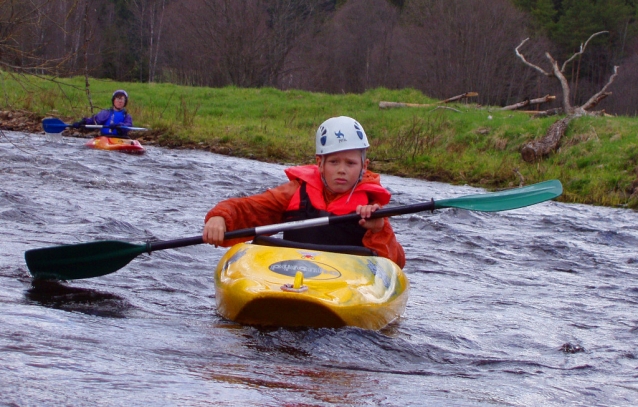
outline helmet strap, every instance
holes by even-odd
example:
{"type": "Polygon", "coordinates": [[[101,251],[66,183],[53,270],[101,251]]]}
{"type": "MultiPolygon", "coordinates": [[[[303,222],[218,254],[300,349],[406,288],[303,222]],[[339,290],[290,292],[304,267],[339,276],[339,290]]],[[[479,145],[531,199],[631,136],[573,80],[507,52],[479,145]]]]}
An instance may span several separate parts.
{"type": "Polygon", "coordinates": [[[325,179],[322,168],[323,168],[325,160],[325,155],[321,155],[321,161],[319,166],[321,179],[325,189],[326,189],[331,193],[336,194],[328,185],[327,181],[325,179]]]}
{"type": "Polygon", "coordinates": [[[361,175],[354,185],[347,200],[346,199],[346,203],[348,203],[353,194],[353,193],[361,179],[361,175]]]}

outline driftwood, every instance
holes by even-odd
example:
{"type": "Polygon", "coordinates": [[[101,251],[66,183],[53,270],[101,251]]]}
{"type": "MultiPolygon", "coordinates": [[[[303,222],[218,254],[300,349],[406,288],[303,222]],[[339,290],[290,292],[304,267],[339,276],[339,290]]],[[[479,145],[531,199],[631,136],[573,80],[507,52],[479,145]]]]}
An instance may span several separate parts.
{"type": "Polygon", "coordinates": [[[522,148],[521,152],[523,160],[527,162],[532,163],[548,155],[558,149],[560,141],[566,130],[569,123],[573,117],[568,116],[551,125],[544,137],[539,140],[531,141],[522,148]]]}
{"type": "Polygon", "coordinates": [[[382,109],[391,108],[414,107],[430,107],[452,102],[471,97],[479,96],[477,92],[466,92],[466,93],[452,97],[436,103],[430,104],[417,104],[413,103],[391,102],[383,101],[379,102],[379,108],[382,109]]]}
{"type": "Polygon", "coordinates": [[[396,102],[380,101],[379,104],[379,108],[382,109],[393,108],[414,107],[430,107],[433,105],[429,104],[424,104],[406,103],[396,102]]]}
{"type": "Polygon", "coordinates": [[[581,44],[579,52],[577,52],[559,67],[558,63],[547,51],[545,54],[552,67],[551,71],[546,71],[542,68],[527,61],[523,55],[519,52],[520,48],[530,39],[528,38],[522,41],[515,49],[515,53],[525,64],[546,76],[557,78],[561,85],[563,96],[562,104],[563,110],[567,116],[553,124],[548,130],[545,136],[540,140],[535,140],[530,142],[521,149],[522,158],[527,162],[533,162],[542,158],[554,151],[558,149],[562,137],[565,133],[568,125],[571,120],[578,117],[586,115],[592,115],[597,114],[586,110],[593,108],[603,99],[612,93],[606,91],[613,82],[617,75],[618,66],[614,66],[613,73],[604,87],[581,106],[572,106],[570,100],[570,91],[569,84],[564,74],[568,63],[572,61],[578,56],[583,54],[589,41],[596,36],[605,33],[609,31],[602,31],[591,35],[585,43],[581,44]]]}
{"type": "Polygon", "coordinates": [[[542,111],[536,110],[519,110],[519,112],[524,113],[526,113],[532,115],[532,118],[538,118],[551,116],[563,114],[564,113],[563,108],[559,107],[560,108],[555,108],[542,111]]]}
{"type": "Polygon", "coordinates": [[[563,108],[557,108],[551,109],[544,111],[528,111],[525,113],[529,113],[533,114],[532,118],[536,118],[547,117],[555,115],[559,115],[564,113],[563,108]]]}
{"type": "Polygon", "coordinates": [[[602,117],[616,117],[615,115],[606,113],[605,109],[598,111],[589,112],[588,111],[589,115],[602,117]]]}
{"type": "Polygon", "coordinates": [[[530,105],[546,103],[552,101],[556,99],[556,97],[549,94],[541,98],[531,99],[527,98],[527,99],[521,102],[511,105],[503,107],[499,110],[515,110],[530,105]]]}

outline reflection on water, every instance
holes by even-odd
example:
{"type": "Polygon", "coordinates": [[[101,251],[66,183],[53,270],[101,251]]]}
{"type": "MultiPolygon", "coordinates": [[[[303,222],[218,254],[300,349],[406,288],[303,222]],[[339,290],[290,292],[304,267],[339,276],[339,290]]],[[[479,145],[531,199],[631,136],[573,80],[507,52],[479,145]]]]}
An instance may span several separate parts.
{"type": "MultiPolygon", "coordinates": [[[[65,282],[32,281],[24,262],[24,252],[29,249],[98,240],[140,241],[177,239],[200,234],[205,214],[218,200],[260,192],[284,181],[283,167],[195,151],[149,148],[144,157],[85,149],[82,140],[62,138],[56,140],[7,132],[0,140],[0,230],[3,244],[0,250],[0,352],[0,382],[7,405],[56,405],[127,406],[223,405],[244,406],[316,405],[389,406],[421,405],[490,406],[635,405],[638,388],[638,321],[635,310],[638,300],[638,218],[634,211],[550,202],[506,212],[484,213],[451,209],[394,217],[391,223],[406,251],[411,290],[405,316],[379,332],[356,329],[259,329],[225,321],[216,314],[212,272],[226,249],[200,245],[142,254],[118,271],[98,278],[65,282]]],[[[393,206],[481,193],[478,189],[383,176],[382,181],[393,193],[393,206]]]]}
{"type": "Polygon", "coordinates": [[[50,280],[33,279],[31,288],[25,291],[26,298],[43,306],[73,312],[81,312],[86,314],[111,318],[124,318],[126,312],[131,306],[126,300],[114,294],[87,288],[74,287],[66,283],[50,280]]]}

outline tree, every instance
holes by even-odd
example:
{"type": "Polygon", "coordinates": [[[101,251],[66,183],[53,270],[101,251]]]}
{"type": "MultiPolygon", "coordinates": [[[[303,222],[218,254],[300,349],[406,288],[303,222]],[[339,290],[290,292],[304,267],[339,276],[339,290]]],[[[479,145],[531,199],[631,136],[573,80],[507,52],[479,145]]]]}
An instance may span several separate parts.
{"type": "Polygon", "coordinates": [[[555,25],[555,19],[558,11],[554,7],[554,2],[551,0],[537,0],[535,7],[531,9],[531,13],[537,26],[537,29],[545,34],[553,32],[555,25]]]}
{"type": "Polygon", "coordinates": [[[163,26],[167,0],[127,0],[127,4],[135,20],[138,31],[139,47],[138,52],[139,78],[142,82],[145,78],[148,82],[153,82],[156,76],[157,70],[158,57],[160,53],[160,43],[163,26]]]}
{"type": "MultiPolygon", "coordinates": [[[[57,15],[55,11],[56,2],[43,0],[28,2],[18,2],[10,0],[0,0],[0,67],[8,71],[18,73],[49,73],[58,69],[71,57],[71,53],[63,52],[58,52],[52,55],[47,52],[48,45],[52,43],[48,33],[51,28],[51,14],[57,15]]],[[[58,28],[68,34],[63,25],[58,25],[58,28]]],[[[71,6],[75,7],[77,3],[73,2],[71,6]]],[[[60,22],[67,21],[60,18],[60,22]]]]}
{"type": "Polygon", "coordinates": [[[520,52],[521,48],[530,38],[523,40],[515,50],[517,56],[527,65],[533,68],[548,77],[556,78],[560,82],[563,94],[562,100],[563,110],[568,115],[551,126],[543,139],[537,141],[533,141],[524,146],[521,152],[524,160],[528,162],[533,162],[549,154],[557,148],[561,139],[565,132],[570,121],[575,118],[585,115],[590,114],[587,110],[596,106],[601,100],[611,94],[605,91],[613,82],[617,75],[618,66],[614,67],[613,73],[604,87],[581,106],[573,106],[571,102],[569,84],[564,74],[567,67],[572,61],[583,54],[589,42],[595,37],[607,32],[603,31],[591,35],[585,43],[580,45],[580,51],[571,56],[560,68],[557,61],[547,51],[546,56],[551,65],[551,70],[547,71],[537,65],[530,63],[526,59],[520,52]]]}

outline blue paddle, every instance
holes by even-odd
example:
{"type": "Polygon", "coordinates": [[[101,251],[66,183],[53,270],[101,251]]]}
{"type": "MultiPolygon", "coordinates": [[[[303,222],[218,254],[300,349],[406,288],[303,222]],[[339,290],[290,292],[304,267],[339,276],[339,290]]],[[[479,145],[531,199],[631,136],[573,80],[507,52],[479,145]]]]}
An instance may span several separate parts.
{"type": "MultiPolygon", "coordinates": [[[[67,128],[72,126],[72,124],[68,124],[57,118],[45,118],[42,122],[43,129],[47,133],[60,133],[67,128]]],[[[147,129],[142,127],[120,126],[89,125],[88,124],[82,125],[82,127],[93,129],[99,129],[105,127],[115,128],[119,128],[132,131],[146,131],[147,129]]]]}

